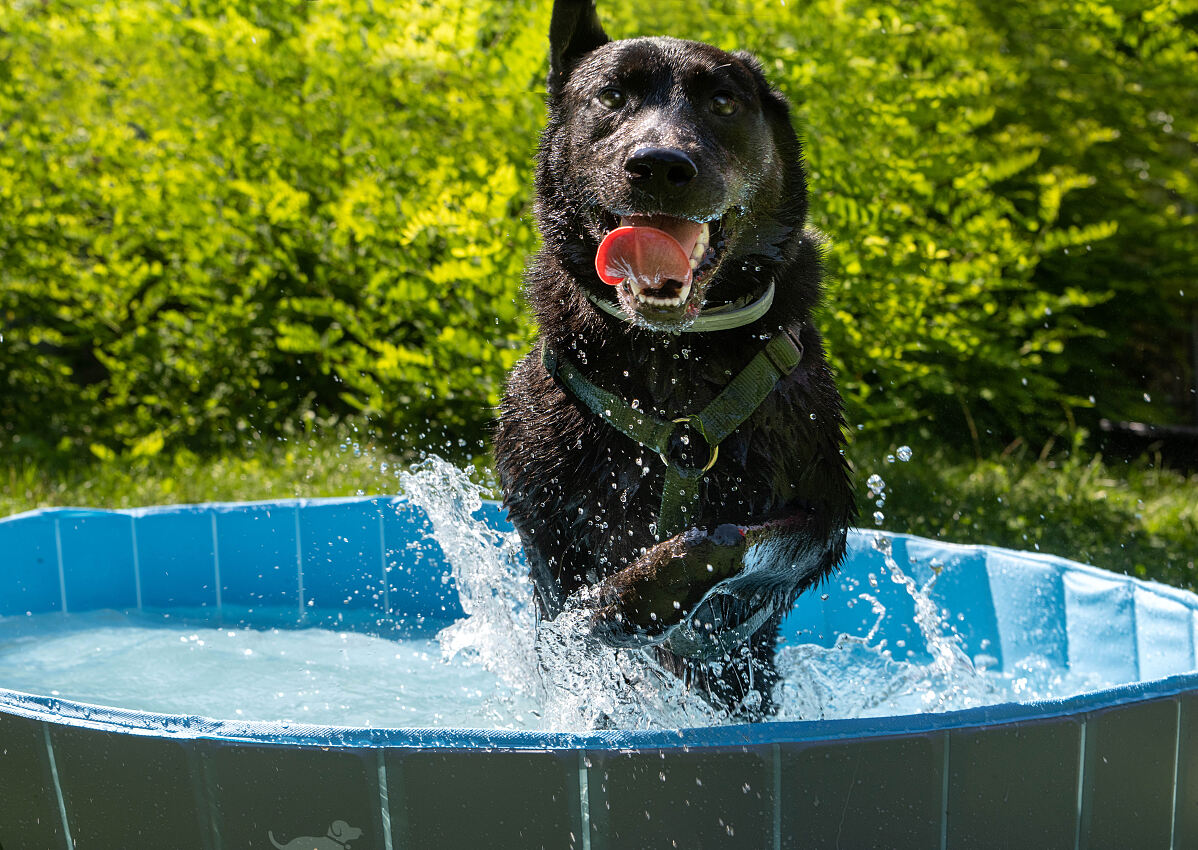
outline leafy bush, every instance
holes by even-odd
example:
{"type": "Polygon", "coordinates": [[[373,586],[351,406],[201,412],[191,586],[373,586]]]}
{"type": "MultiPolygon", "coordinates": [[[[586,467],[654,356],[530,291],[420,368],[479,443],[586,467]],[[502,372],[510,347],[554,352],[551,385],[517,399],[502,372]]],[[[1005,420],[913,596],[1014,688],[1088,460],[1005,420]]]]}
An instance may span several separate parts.
{"type": "Polygon", "coordinates": [[[829,334],[855,420],[872,427],[910,422],[928,435],[971,436],[974,444],[1021,435],[1034,440],[1099,403],[1114,418],[1142,413],[1128,402],[1143,393],[1142,364],[1128,355],[1136,330],[1144,341],[1184,339],[1189,316],[1177,291],[1198,266],[1195,207],[1182,210],[1181,198],[1194,197],[1192,150],[1196,119],[1191,70],[1198,40],[1180,5],[1144,5],[1119,11],[1094,2],[1008,3],[923,1],[916,3],[804,3],[802,19],[761,47],[794,100],[807,127],[818,223],[834,237],[829,334]],[[1178,121],[1168,130],[1149,116],[1162,102],[1177,104],[1178,121]],[[1128,165],[1132,157],[1154,162],[1151,190],[1128,165]]]}
{"type": "MultiPolygon", "coordinates": [[[[383,435],[434,425],[475,441],[485,431],[507,370],[526,346],[531,328],[517,297],[521,269],[536,240],[529,216],[531,158],[540,122],[549,3],[409,0],[11,0],[0,15],[0,430],[63,447],[149,457],[165,447],[225,445],[287,430],[304,411],[367,417],[383,435]]],[[[1113,418],[1143,415],[1138,373],[1164,370],[1182,358],[1196,263],[1194,156],[1194,3],[1163,2],[1126,6],[1059,0],[1034,4],[924,0],[916,3],[714,0],[698,13],[694,3],[655,3],[652,16],[629,4],[600,4],[615,37],[657,30],[756,51],[793,102],[808,141],[815,221],[833,237],[826,329],[854,420],[878,429],[920,430],[959,439],[1041,435],[1095,404],[1113,418]]]]}
{"type": "Polygon", "coordinates": [[[533,235],[525,216],[541,51],[532,26],[482,2],[447,10],[440,4],[245,2],[71,2],[6,5],[0,17],[9,45],[0,77],[0,111],[6,131],[0,154],[0,240],[2,412],[18,431],[93,445],[98,453],[124,446],[147,453],[180,439],[210,443],[273,428],[307,406],[367,414],[390,430],[431,418],[465,433],[480,432],[529,331],[514,296],[533,235]],[[492,92],[476,84],[487,78],[505,82],[492,92]]]}

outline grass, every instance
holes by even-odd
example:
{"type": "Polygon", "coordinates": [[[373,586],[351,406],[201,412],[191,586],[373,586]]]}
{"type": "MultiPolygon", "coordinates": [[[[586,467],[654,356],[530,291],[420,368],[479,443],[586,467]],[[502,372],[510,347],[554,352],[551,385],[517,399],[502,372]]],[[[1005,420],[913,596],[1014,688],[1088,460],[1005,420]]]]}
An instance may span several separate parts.
{"type": "Polygon", "coordinates": [[[858,452],[855,456],[862,481],[875,472],[887,482],[885,504],[879,509],[863,490],[861,526],[873,525],[872,511],[881,510],[885,529],[963,543],[981,543],[1051,553],[1123,573],[1192,589],[1198,588],[1198,477],[1165,470],[1149,461],[1107,463],[1076,445],[1057,453],[1016,451],[990,458],[964,460],[940,448],[917,450],[909,463],[885,460],[894,450],[858,452]]]}
{"type": "MultiPolygon", "coordinates": [[[[399,491],[398,473],[423,457],[423,452],[396,453],[380,448],[371,437],[350,426],[324,433],[291,439],[247,443],[239,450],[204,457],[185,450],[170,454],[79,459],[46,454],[0,454],[0,517],[38,507],[62,506],[120,508],[148,505],[277,499],[281,498],[391,494],[399,491]]],[[[428,450],[461,463],[474,463],[461,445],[446,443],[428,450]]]]}
{"type": "MultiPolygon", "coordinates": [[[[895,447],[864,443],[849,450],[857,469],[862,527],[874,527],[873,511],[883,513],[882,528],[956,542],[981,543],[1053,553],[1116,571],[1192,589],[1198,587],[1198,475],[1183,476],[1146,462],[1109,464],[1084,452],[1080,443],[1059,451],[1048,449],[1036,455],[1020,449],[983,459],[964,458],[941,447],[915,446],[911,461],[899,461],[895,447]],[[885,481],[881,506],[867,493],[867,479],[875,473],[885,481]]],[[[14,451],[0,457],[0,516],[45,506],[83,506],[111,508],[156,504],[395,493],[399,490],[397,473],[419,459],[419,453],[394,454],[351,427],[279,442],[249,443],[238,452],[204,458],[188,452],[81,462],[14,451]]],[[[488,474],[485,455],[470,459],[467,447],[449,441],[429,449],[460,463],[473,463],[485,479],[488,474]]]]}

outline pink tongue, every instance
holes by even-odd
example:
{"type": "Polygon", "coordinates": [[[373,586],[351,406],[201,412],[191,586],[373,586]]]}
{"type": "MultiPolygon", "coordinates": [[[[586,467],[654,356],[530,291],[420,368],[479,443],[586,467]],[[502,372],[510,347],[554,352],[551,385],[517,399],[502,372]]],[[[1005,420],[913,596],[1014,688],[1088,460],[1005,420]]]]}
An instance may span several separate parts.
{"type": "Polygon", "coordinates": [[[688,258],[700,234],[702,226],[696,222],[659,216],[650,218],[629,217],[622,220],[622,226],[608,233],[599,247],[595,264],[598,275],[606,284],[615,285],[631,276],[641,289],[659,289],[670,279],[688,285],[692,275],[688,258]]]}

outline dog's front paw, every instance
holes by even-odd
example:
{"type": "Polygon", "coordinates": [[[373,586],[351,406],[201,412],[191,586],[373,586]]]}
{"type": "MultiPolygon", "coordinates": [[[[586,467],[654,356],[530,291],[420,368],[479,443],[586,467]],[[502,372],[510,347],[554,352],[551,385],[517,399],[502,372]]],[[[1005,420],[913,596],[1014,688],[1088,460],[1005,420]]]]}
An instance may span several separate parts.
{"type": "Polygon", "coordinates": [[[692,567],[701,566],[709,575],[721,580],[738,572],[741,566],[746,547],[746,532],[743,527],[725,522],[709,532],[694,527],[681,535],[684,550],[679,557],[689,562],[692,567]]]}
{"type": "Polygon", "coordinates": [[[637,636],[652,639],[680,621],[703,597],[712,586],[735,574],[741,569],[746,548],[744,528],[731,524],[723,524],[710,531],[694,528],[656,545],[626,568],[607,578],[598,589],[601,602],[595,617],[595,634],[606,642],[620,646],[638,642],[637,636]]]}

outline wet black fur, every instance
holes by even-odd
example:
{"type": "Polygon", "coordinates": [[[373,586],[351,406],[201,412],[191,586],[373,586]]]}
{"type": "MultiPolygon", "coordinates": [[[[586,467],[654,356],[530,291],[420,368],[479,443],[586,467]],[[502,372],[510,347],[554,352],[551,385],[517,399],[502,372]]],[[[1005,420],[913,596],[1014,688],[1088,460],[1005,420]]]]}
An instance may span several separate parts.
{"type": "Polygon", "coordinates": [[[734,652],[719,665],[658,652],[668,665],[734,712],[752,690],[763,696],[761,713],[768,713],[777,622],[799,594],[827,577],[844,554],[845,531],[856,514],[843,449],[841,402],[811,315],[821,295],[821,241],[807,226],[807,186],[800,143],[792,127],[787,100],[770,86],[753,56],[663,37],[607,42],[590,1],[558,0],[552,26],[548,111],[536,172],[536,213],[544,242],[526,274],[526,294],[541,328],[537,346],[511,373],[496,438],[496,457],[509,513],[521,536],[544,613],[553,615],[560,600],[589,585],[617,584],[595,632],[615,644],[634,643],[668,622],[635,631],[622,628],[640,600],[652,598],[655,571],[670,559],[691,577],[675,618],[686,614],[716,581],[697,561],[710,557],[712,531],[729,522],[749,532],[750,547],[726,547],[734,559],[768,552],[777,565],[754,580],[723,613],[734,620],[766,605],[775,614],[750,642],[749,652],[734,652]],[[593,270],[595,254],[604,232],[603,208],[701,218],[730,201],[729,245],[705,295],[711,304],[757,295],[772,278],[778,288],[771,311],[750,326],[705,333],[677,333],[623,322],[597,309],[585,296],[614,297],[593,270]],[[805,347],[801,364],[725,442],[703,485],[698,531],[658,545],[652,530],[660,507],[664,465],[656,454],[639,446],[591,413],[545,371],[539,351],[545,343],[569,358],[595,383],[667,419],[702,409],[781,327],[794,332],[805,347]],[[700,170],[695,183],[663,198],[631,187],[622,167],[631,152],[648,144],[685,150],[700,170]],[[707,105],[716,90],[734,93],[741,107],[732,118],[714,115],[707,105]],[[615,112],[596,102],[597,91],[614,83],[629,95],[627,105],[615,112]]]}

